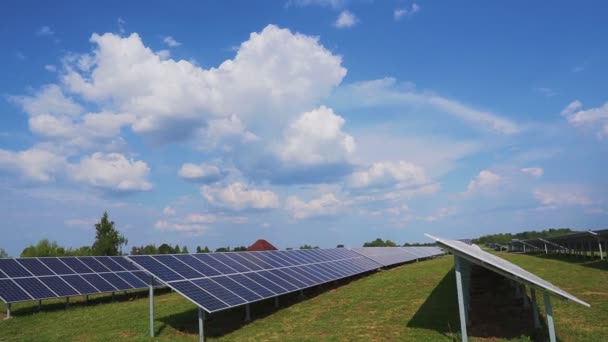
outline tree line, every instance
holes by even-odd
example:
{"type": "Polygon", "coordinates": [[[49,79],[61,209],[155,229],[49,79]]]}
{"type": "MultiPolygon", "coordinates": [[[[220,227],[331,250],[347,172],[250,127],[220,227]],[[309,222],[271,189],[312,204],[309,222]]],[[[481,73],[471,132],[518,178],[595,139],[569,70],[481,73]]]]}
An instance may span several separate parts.
{"type": "Polygon", "coordinates": [[[528,239],[552,237],[566,234],[575,232],[569,228],[552,228],[547,230],[537,231],[526,231],[518,233],[502,233],[486,235],[473,239],[473,243],[477,244],[496,243],[506,243],[510,242],[514,239],[524,240],[528,239]]]}

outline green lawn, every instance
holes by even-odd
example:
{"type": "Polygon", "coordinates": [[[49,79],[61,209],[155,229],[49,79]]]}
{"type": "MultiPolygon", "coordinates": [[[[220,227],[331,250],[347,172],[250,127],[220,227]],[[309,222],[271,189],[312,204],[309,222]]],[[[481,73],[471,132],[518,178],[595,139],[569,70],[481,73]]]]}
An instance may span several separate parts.
{"type": "MultiPolygon", "coordinates": [[[[337,341],[366,340],[448,341],[458,337],[459,326],[451,257],[443,257],[376,273],[325,291],[307,291],[307,300],[300,300],[295,294],[281,297],[281,309],[275,310],[271,300],[252,305],[253,322],[246,324],[242,321],[243,309],[239,308],[214,315],[206,323],[207,336],[212,340],[263,340],[298,341],[333,340],[337,341]]],[[[15,318],[0,322],[0,341],[148,341],[148,300],[143,292],[138,296],[118,297],[118,302],[111,302],[108,296],[99,296],[87,305],[76,303],[65,311],[63,303],[45,304],[41,313],[30,304],[13,305],[15,318]]],[[[582,264],[531,256],[502,254],[500,255],[539,275],[590,303],[592,307],[588,308],[569,302],[553,301],[558,337],[565,341],[604,341],[608,333],[608,294],[605,290],[608,283],[608,273],[599,262],[582,264]]],[[[192,341],[197,339],[197,319],[195,306],[176,293],[164,293],[156,296],[156,340],[192,341]]]]}

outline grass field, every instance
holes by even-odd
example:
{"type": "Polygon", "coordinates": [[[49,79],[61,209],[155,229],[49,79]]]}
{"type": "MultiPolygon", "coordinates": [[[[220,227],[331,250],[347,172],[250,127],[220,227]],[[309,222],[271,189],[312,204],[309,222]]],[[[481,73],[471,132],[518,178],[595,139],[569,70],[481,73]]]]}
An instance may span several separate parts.
{"type": "MultiPolygon", "coordinates": [[[[205,324],[208,340],[261,340],[302,341],[331,340],[337,341],[366,340],[448,341],[458,338],[459,327],[451,256],[410,264],[369,275],[334,288],[307,292],[307,299],[301,300],[295,294],[281,297],[281,308],[274,309],[272,300],[252,305],[253,322],[243,323],[243,309],[239,308],[213,315],[205,324]]],[[[13,305],[14,319],[0,321],[0,341],[149,341],[148,332],[148,300],[144,292],[117,297],[118,302],[111,302],[109,296],[98,296],[85,305],[74,298],[71,307],[66,310],[62,302],[44,304],[42,312],[36,312],[36,305],[29,303],[13,305]]],[[[608,290],[608,262],[564,260],[523,255],[501,254],[505,258],[541,276],[590,303],[592,307],[588,308],[569,302],[553,300],[558,339],[565,341],[599,341],[608,338],[608,290]]],[[[156,297],[156,340],[191,341],[198,339],[196,308],[179,295],[165,291],[156,297]]],[[[503,340],[498,336],[494,338],[475,338],[471,340],[503,340]]],[[[516,340],[527,340],[525,336],[516,340]]]]}

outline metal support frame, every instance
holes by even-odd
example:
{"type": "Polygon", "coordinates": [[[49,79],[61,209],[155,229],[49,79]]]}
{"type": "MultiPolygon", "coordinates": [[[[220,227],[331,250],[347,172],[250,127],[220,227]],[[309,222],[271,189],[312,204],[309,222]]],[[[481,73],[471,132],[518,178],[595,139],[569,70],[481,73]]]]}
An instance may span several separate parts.
{"type": "Polygon", "coordinates": [[[6,315],[5,319],[10,319],[11,317],[11,303],[7,303],[6,308],[6,315]]]}
{"type": "Polygon", "coordinates": [[[537,305],[536,296],[536,292],[534,288],[530,288],[533,315],[534,327],[535,329],[539,329],[541,327],[540,324],[539,314],[537,305]]]}
{"type": "Polygon", "coordinates": [[[205,338],[204,329],[205,311],[201,308],[199,306],[198,311],[198,318],[199,336],[199,340],[200,342],[204,342],[205,338]]]}
{"type": "Polygon", "coordinates": [[[275,308],[279,308],[279,298],[278,296],[274,298],[274,304],[275,308]]]}
{"type": "Polygon", "coordinates": [[[544,294],[545,309],[547,318],[547,323],[549,334],[550,342],[556,342],[556,336],[553,317],[551,301],[549,294],[546,291],[544,294]]]}
{"type": "Polygon", "coordinates": [[[548,250],[547,245],[545,242],[544,245],[545,254],[548,254],[548,250]]]}
{"type": "Polygon", "coordinates": [[[523,304],[524,308],[528,308],[530,305],[529,299],[527,295],[526,288],[525,284],[520,284],[521,289],[523,296],[523,304]]]}
{"type": "Polygon", "coordinates": [[[602,245],[600,240],[598,238],[598,244],[600,256],[600,260],[603,260],[604,259],[602,245]]]}
{"type": "Polygon", "coordinates": [[[89,299],[89,295],[86,295],[85,297],[85,301],[88,305],[89,299]]]}
{"type": "Polygon", "coordinates": [[[150,277],[149,290],[149,317],[150,333],[150,337],[154,337],[155,332],[154,331],[154,287],[153,285],[154,281],[153,277],[150,277]]]}
{"type": "Polygon", "coordinates": [[[39,300],[38,303],[38,311],[41,311],[42,307],[42,300],[39,300]]]}
{"type": "Polygon", "coordinates": [[[464,292],[463,279],[463,265],[464,261],[459,257],[455,255],[454,257],[455,265],[455,272],[456,280],[459,311],[461,331],[461,338],[463,342],[468,342],[467,328],[466,309],[464,292]]]}
{"type": "Polygon", "coordinates": [[[70,300],[69,301],[70,297],[66,297],[66,300],[65,305],[66,309],[69,308],[70,300]]]}
{"type": "Polygon", "coordinates": [[[305,295],[304,297],[304,292],[305,291],[301,290],[299,292],[299,297],[300,299],[304,299],[305,295]]]}
{"type": "Polygon", "coordinates": [[[245,307],[245,319],[243,319],[247,322],[251,321],[251,315],[250,304],[246,304],[245,307]]]}

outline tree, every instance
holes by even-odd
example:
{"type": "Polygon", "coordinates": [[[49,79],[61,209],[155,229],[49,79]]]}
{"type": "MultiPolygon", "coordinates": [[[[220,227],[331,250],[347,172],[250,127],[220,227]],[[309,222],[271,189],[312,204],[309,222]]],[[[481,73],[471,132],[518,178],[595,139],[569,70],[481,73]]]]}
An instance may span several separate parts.
{"type": "Polygon", "coordinates": [[[314,246],[314,247],[311,245],[306,244],[304,245],[299,247],[299,249],[316,249],[320,248],[318,246],[314,246]]]}
{"type": "Polygon", "coordinates": [[[181,251],[180,247],[178,247],[180,246],[176,244],[172,251],[172,254],[179,254],[181,251]]]}
{"type": "Polygon", "coordinates": [[[230,251],[230,247],[221,247],[219,248],[218,248],[214,251],[217,252],[228,252],[230,251]]]}
{"type": "Polygon", "coordinates": [[[158,254],[172,254],[173,252],[173,247],[165,243],[162,243],[158,248],[158,254]]]}
{"type": "Polygon", "coordinates": [[[22,252],[20,256],[23,257],[44,257],[65,256],[65,249],[59,246],[56,241],[52,241],[52,242],[47,239],[44,239],[39,241],[36,245],[31,245],[25,248],[22,252]]]}
{"type": "Polygon", "coordinates": [[[115,228],[115,223],[107,218],[109,213],[105,212],[99,222],[95,224],[96,234],[95,242],[92,247],[92,251],[94,255],[98,255],[111,256],[120,255],[122,246],[127,244],[128,240],[115,228]]]}
{"type": "Polygon", "coordinates": [[[363,245],[363,247],[395,247],[396,245],[396,243],[389,240],[388,239],[385,241],[380,238],[377,238],[377,239],[370,242],[365,242],[363,245]]]}
{"type": "Polygon", "coordinates": [[[183,246],[181,252],[183,254],[189,254],[189,252],[187,246],[183,246]]]}
{"type": "Polygon", "coordinates": [[[202,248],[199,246],[197,246],[196,251],[196,253],[210,253],[210,251],[208,247],[206,246],[203,248],[202,248]]]}
{"type": "Polygon", "coordinates": [[[335,247],[338,248],[344,248],[344,245],[343,244],[339,244],[335,247]]]}
{"type": "Polygon", "coordinates": [[[294,249],[290,247],[287,247],[286,250],[289,250],[287,251],[292,250],[294,249]]]}
{"type": "Polygon", "coordinates": [[[8,253],[2,248],[0,248],[0,258],[5,258],[9,257],[8,253]]]}
{"type": "Polygon", "coordinates": [[[243,246],[239,246],[241,247],[236,247],[232,250],[236,252],[243,251],[247,251],[247,247],[243,246]]]}

